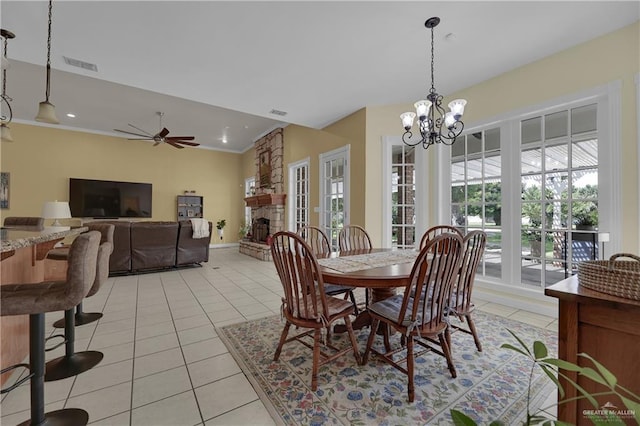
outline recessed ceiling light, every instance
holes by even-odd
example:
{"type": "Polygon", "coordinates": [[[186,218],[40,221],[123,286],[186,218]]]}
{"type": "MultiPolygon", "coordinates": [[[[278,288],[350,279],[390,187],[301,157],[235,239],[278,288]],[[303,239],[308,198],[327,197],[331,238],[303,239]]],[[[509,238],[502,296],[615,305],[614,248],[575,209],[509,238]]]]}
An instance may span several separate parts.
{"type": "Polygon", "coordinates": [[[75,114],[71,113],[67,113],[66,116],[70,118],[75,118],[76,116],[75,114]]]}
{"type": "Polygon", "coordinates": [[[227,143],[227,139],[225,138],[223,138],[222,141],[223,144],[226,144],[227,143]]]}

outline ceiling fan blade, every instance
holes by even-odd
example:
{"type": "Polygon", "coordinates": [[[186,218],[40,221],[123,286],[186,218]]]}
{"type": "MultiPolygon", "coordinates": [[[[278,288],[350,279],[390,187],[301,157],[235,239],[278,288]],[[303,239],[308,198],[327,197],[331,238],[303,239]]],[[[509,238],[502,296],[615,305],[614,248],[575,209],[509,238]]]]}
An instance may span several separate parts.
{"type": "Polygon", "coordinates": [[[169,130],[167,128],[163,128],[158,134],[157,136],[160,136],[158,137],[163,138],[169,134],[169,130]]]}
{"type": "Polygon", "coordinates": [[[119,132],[133,135],[137,136],[144,137],[148,138],[152,136],[148,135],[147,135],[135,133],[118,129],[115,129],[113,130],[119,132]]]}
{"type": "Polygon", "coordinates": [[[196,138],[193,136],[171,136],[173,137],[168,137],[165,139],[178,140],[193,140],[196,138]]]}
{"type": "Polygon", "coordinates": [[[153,135],[144,130],[137,127],[129,123],[128,124],[128,125],[139,131],[143,133],[147,136],[148,136],[152,137],[153,135]]]}
{"type": "Polygon", "coordinates": [[[169,140],[165,140],[166,142],[167,143],[174,147],[179,149],[183,149],[184,147],[177,144],[173,141],[169,140]]]}
{"type": "Polygon", "coordinates": [[[183,141],[181,140],[171,140],[172,142],[189,146],[197,146],[201,145],[199,143],[183,141]]]}

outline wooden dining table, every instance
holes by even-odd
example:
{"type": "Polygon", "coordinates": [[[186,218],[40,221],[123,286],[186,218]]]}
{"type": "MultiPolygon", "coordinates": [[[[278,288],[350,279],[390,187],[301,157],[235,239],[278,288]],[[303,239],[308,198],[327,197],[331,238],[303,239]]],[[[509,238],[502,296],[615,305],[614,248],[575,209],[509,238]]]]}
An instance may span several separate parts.
{"type": "MultiPolygon", "coordinates": [[[[411,271],[418,252],[413,250],[402,250],[375,248],[375,249],[334,252],[323,256],[318,256],[318,261],[320,265],[320,270],[324,283],[356,287],[367,288],[371,290],[371,303],[386,299],[396,294],[396,289],[406,287],[409,282],[411,271]],[[351,270],[358,267],[358,264],[362,265],[363,269],[351,270]],[[350,259],[359,259],[351,263],[350,259]]],[[[361,311],[352,324],[354,329],[360,329],[371,324],[371,317],[366,309],[361,311]]],[[[334,332],[338,333],[347,331],[345,326],[339,324],[334,327],[334,332]]]]}

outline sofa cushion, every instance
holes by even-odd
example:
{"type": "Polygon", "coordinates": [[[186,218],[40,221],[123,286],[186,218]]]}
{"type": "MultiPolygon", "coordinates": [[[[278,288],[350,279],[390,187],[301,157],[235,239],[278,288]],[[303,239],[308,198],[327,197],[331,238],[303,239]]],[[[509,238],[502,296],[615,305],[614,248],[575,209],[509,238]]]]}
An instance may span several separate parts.
{"type": "Polygon", "coordinates": [[[176,255],[176,265],[178,266],[209,261],[209,247],[211,239],[212,223],[208,221],[209,231],[209,237],[193,239],[193,231],[191,220],[186,220],[184,221],[179,221],[178,241],[176,255]]]}
{"type": "Polygon", "coordinates": [[[113,251],[109,259],[109,273],[115,273],[128,272],[131,268],[131,238],[130,234],[131,226],[131,222],[127,221],[104,221],[90,222],[97,225],[103,223],[111,224],[115,225],[113,240],[113,251]]]}
{"type": "Polygon", "coordinates": [[[154,269],[172,267],[176,265],[176,251],[178,231],[178,222],[158,222],[151,221],[147,222],[131,222],[131,270],[135,271],[149,269],[154,269]]]}

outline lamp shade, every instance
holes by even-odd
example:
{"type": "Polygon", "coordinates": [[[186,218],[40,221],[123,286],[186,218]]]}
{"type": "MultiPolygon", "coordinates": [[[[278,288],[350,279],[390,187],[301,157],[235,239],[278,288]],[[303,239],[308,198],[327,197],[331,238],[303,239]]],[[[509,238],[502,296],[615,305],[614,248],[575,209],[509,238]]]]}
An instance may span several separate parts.
{"type": "Polygon", "coordinates": [[[61,225],[58,219],[64,219],[71,218],[71,214],[70,210],[69,203],[64,201],[54,201],[52,202],[45,202],[42,212],[42,217],[46,219],[56,219],[52,225],[53,226],[59,226],[61,225]]]}
{"type": "Polygon", "coordinates": [[[2,123],[1,125],[0,123],[0,137],[1,141],[6,142],[13,142],[13,139],[11,134],[10,129],[6,124],[2,123]]]}
{"type": "Polygon", "coordinates": [[[53,124],[59,124],[55,111],[54,105],[47,101],[39,102],[39,109],[38,114],[35,118],[36,121],[48,123],[53,124]]]}

